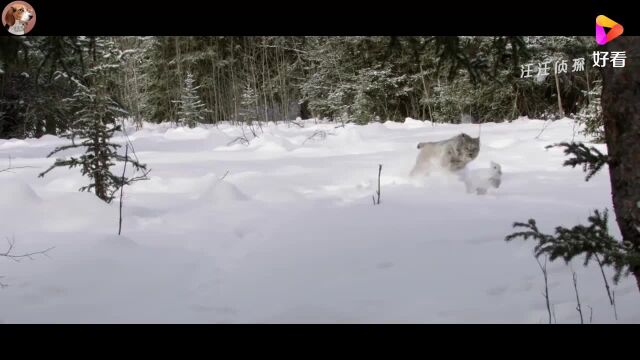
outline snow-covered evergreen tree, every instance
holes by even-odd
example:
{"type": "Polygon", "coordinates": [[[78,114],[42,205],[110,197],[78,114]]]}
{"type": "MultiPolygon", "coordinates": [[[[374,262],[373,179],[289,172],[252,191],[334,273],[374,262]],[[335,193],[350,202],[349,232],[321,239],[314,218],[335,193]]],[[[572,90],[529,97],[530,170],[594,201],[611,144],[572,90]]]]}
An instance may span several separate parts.
{"type": "Polygon", "coordinates": [[[184,86],[180,100],[175,102],[179,104],[178,119],[178,124],[182,125],[186,125],[191,128],[195,127],[204,120],[207,111],[197,92],[198,86],[194,85],[195,81],[191,72],[189,72],[186,77],[184,86]]]}
{"type": "Polygon", "coordinates": [[[74,111],[74,118],[71,131],[64,136],[71,140],[71,144],[58,147],[51,152],[49,156],[66,150],[83,148],[85,153],[77,157],[60,158],[48,169],[39,175],[42,177],[55,168],[65,166],[70,168],[81,167],[81,172],[90,179],[90,183],[82,187],[79,191],[93,191],[97,197],[108,203],[112,201],[117,190],[142,177],[128,178],[114,174],[110,170],[114,165],[116,161],[127,161],[137,170],[143,171],[143,178],[147,173],[146,166],[129,157],[117,153],[122,146],[111,141],[114,133],[120,129],[117,119],[127,113],[120,104],[112,97],[110,89],[113,72],[119,68],[123,55],[108,38],[86,39],[83,51],[88,52],[89,62],[87,70],[81,79],[71,79],[76,85],[76,90],[72,97],[65,100],[74,111]]]}
{"type": "Polygon", "coordinates": [[[605,142],[601,102],[601,98],[602,88],[601,81],[597,81],[594,86],[589,92],[585,91],[589,99],[589,104],[585,107],[576,115],[576,119],[584,124],[583,134],[593,138],[592,141],[600,143],[605,142]]]}
{"type": "Polygon", "coordinates": [[[251,125],[253,121],[258,121],[258,97],[254,89],[248,84],[247,84],[244,89],[241,96],[241,106],[239,114],[242,120],[249,125],[251,125]]]}

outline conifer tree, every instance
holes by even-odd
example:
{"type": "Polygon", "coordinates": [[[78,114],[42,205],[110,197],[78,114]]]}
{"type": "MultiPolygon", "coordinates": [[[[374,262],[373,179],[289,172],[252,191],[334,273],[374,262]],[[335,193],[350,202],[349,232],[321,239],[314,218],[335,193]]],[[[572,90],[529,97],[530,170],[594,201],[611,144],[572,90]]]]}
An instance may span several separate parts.
{"type": "Polygon", "coordinates": [[[195,81],[191,72],[189,72],[184,82],[184,86],[180,100],[175,102],[179,104],[178,119],[178,123],[182,125],[186,125],[191,128],[195,127],[204,120],[205,113],[207,112],[205,105],[201,100],[197,92],[198,86],[194,86],[195,81]]]}
{"type": "Polygon", "coordinates": [[[254,89],[248,84],[247,84],[242,93],[241,98],[241,107],[239,115],[240,115],[242,120],[249,125],[258,118],[258,112],[257,108],[258,104],[258,97],[254,89]]]}
{"type": "Polygon", "coordinates": [[[111,95],[110,87],[113,72],[119,68],[123,53],[114,47],[114,43],[107,39],[87,39],[85,49],[89,54],[90,61],[86,72],[81,79],[70,78],[76,84],[76,89],[72,97],[65,100],[74,112],[74,118],[71,131],[63,136],[71,140],[71,144],[58,147],[51,152],[49,156],[67,150],[84,149],[84,153],[78,157],[60,158],[48,169],[40,174],[41,178],[56,167],[66,166],[70,168],[81,167],[82,174],[88,177],[91,183],[82,187],[79,191],[91,191],[103,201],[110,203],[118,189],[137,180],[144,179],[148,172],[145,165],[127,156],[120,155],[117,151],[122,146],[111,141],[113,134],[121,129],[117,119],[127,114],[122,107],[111,95]],[[136,169],[143,172],[142,176],[131,178],[117,175],[111,172],[111,167],[115,165],[115,161],[128,162],[136,169]]]}

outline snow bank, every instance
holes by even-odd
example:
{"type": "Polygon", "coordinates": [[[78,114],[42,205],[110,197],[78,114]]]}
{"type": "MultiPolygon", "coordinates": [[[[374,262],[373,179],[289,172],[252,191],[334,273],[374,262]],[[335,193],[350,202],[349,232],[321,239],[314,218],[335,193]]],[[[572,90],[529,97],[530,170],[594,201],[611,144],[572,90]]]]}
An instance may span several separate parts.
{"type": "Polygon", "coordinates": [[[215,180],[201,196],[200,199],[203,203],[217,206],[232,205],[238,202],[249,200],[249,197],[243,193],[234,185],[224,180],[215,180]]]}
{"type": "Polygon", "coordinates": [[[209,135],[210,132],[206,129],[197,127],[197,128],[180,127],[178,128],[168,129],[164,134],[164,138],[168,140],[182,140],[180,141],[193,140],[206,139],[209,135]]]}
{"type": "Polygon", "coordinates": [[[28,184],[20,180],[14,179],[5,180],[0,178],[0,207],[9,209],[18,206],[31,206],[38,205],[42,200],[28,184]]]}
{"type": "Polygon", "coordinates": [[[410,118],[406,118],[404,122],[405,127],[408,128],[412,129],[415,128],[422,128],[427,126],[424,121],[417,120],[410,118]]]}
{"type": "Polygon", "coordinates": [[[281,136],[269,133],[265,133],[252,140],[249,146],[250,149],[255,149],[255,151],[269,153],[280,153],[290,151],[296,148],[296,147],[292,142],[281,136]]]}
{"type": "MultiPolygon", "coordinates": [[[[117,237],[119,203],[106,204],[91,194],[76,191],[88,182],[76,170],[58,169],[40,180],[35,169],[0,174],[0,252],[4,237],[16,238],[16,251],[28,252],[54,247],[49,256],[18,263],[0,259],[0,275],[10,287],[0,290],[0,323],[130,322],[167,323],[289,323],[537,323],[546,321],[546,306],[540,294],[545,285],[529,241],[504,242],[514,222],[535,218],[542,231],[550,232],[558,225],[571,226],[584,222],[592,209],[612,209],[609,180],[606,169],[585,183],[583,171],[562,166],[565,157],[560,149],[545,150],[546,145],[572,139],[575,125],[569,119],[548,123],[530,118],[482,125],[481,152],[468,168],[485,167],[492,160],[502,165],[502,184],[484,197],[466,193],[464,184],[453,174],[438,174],[418,179],[408,178],[417,154],[416,143],[446,139],[463,132],[476,136],[478,124],[435,124],[409,119],[399,123],[374,123],[364,126],[305,121],[303,127],[269,123],[249,145],[225,146],[243,132],[227,123],[193,129],[174,128],[169,124],[148,124],[142,130],[129,132],[139,158],[151,168],[151,179],[124,189],[123,236],[117,237]],[[374,206],[371,201],[378,187],[378,165],[382,163],[381,204],[374,206]],[[336,134],[302,144],[317,130],[336,134]]],[[[593,308],[593,323],[615,322],[598,267],[583,268],[579,258],[572,266],[578,274],[581,302],[593,308]]],[[[561,262],[549,263],[549,287],[558,323],[578,323],[571,269],[561,262]]],[[[65,139],[0,140],[0,161],[11,153],[13,166],[31,165],[44,169],[54,161],[45,156],[65,139]]],[[[627,278],[614,287],[620,323],[640,323],[635,280],[627,278]]],[[[614,237],[619,235],[613,216],[610,223],[614,237]]]]}

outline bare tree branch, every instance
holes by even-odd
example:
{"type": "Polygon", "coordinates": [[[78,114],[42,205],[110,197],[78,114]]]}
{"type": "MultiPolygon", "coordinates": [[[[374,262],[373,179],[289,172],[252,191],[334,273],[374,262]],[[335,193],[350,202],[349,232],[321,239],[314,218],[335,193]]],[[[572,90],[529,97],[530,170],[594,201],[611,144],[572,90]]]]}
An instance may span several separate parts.
{"type": "Polygon", "coordinates": [[[321,140],[325,140],[328,135],[335,135],[335,133],[330,133],[326,131],[322,130],[316,130],[315,132],[302,142],[302,145],[304,145],[307,141],[316,139],[317,138],[321,140]]]}
{"type": "Polygon", "coordinates": [[[539,139],[540,137],[546,129],[550,124],[553,121],[549,120],[545,120],[545,123],[544,123],[542,128],[538,134],[535,138],[535,139],[539,139]]]}
{"type": "Polygon", "coordinates": [[[5,172],[14,172],[11,170],[20,169],[31,168],[35,168],[37,167],[29,166],[18,166],[16,167],[12,166],[12,160],[11,156],[9,156],[8,165],[8,167],[4,169],[0,169],[0,173],[5,172]]]}
{"type": "MultiPolygon", "coordinates": [[[[4,253],[0,253],[0,257],[4,257],[14,261],[18,262],[26,258],[32,260],[34,256],[39,255],[47,256],[48,257],[47,253],[54,248],[52,247],[42,251],[32,252],[28,253],[18,254],[12,253],[15,245],[15,238],[10,238],[6,238],[8,244],[8,248],[4,253]]],[[[4,283],[0,281],[0,289],[8,287],[8,284],[4,283]]],[[[4,278],[4,276],[0,276],[0,280],[4,278]]]]}
{"type": "Polygon", "coordinates": [[[8,248],[4,253],[0,253],[0,257],[4,257],[18,262],[23,259],[27,258],[33,261],[33,257],[37,255],[42,255],[47,256],[47,253],[55,247],[51,247],[45,250],[27,253],[19,254],[13,254],[13,250],[15,246],[15,238],[10,238],[6,238],[8,244],[8,248]]]}
{"type": "Polygon", "coordinates": [[[217,180],[221,181],[225,179],[229,173],[229,170],[227,170],[225,174],[220,178],[217,180]]]}

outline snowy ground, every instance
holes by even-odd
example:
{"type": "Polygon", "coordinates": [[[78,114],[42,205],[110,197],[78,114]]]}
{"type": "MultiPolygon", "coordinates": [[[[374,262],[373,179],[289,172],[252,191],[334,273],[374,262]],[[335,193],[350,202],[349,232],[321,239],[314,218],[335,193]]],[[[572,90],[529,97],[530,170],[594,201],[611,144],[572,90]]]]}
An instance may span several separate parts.
{"type": "MultiPolygon", "coordinates": [[[[66,140],[50,136],[27,140],[0,140],[0,170],[11,155],[13,166],[35,166],[0,174],[0,252],[4,251],[4,238],[15,238],[17,253],[55,247],[48,255],[17,263],[0,257],[0,280],[8,286],[0,290],[0,323],[168,322],[241,323],[323,322],[342,323],[546,323],[543,277],[532,254],[533,243],[503,241],[513,222],[536,218],[541,228],[549,233],[557,225],[571,226],[585,221],[592,209],[612,208],[607,169],[586,183],[580,169],[562,168],[562,150],[544,150],[545,145],[572,138],[574,127],[570,120],[553,121],[537,140],[544,121],[522,119],[511,123],[483,124],[480,156],[469,166],[484,167],[492,160],[501,164],[504,174],[502,186],[484,196],[467,194],[461,181],[441,175],[414,182],[408,178],[420,141],[441,140],[462,132],[477,136],[478,125],[435,125],[410,119],[403,123],[376,123],[365,126],[305,123],[305,127],[264,125],[264,135],[248,144],[226,145],[241,133],[231,126],[189,129],[154,124],[129,133],[140,159],[151,167],[151,179],[125,189],[123,236],[117,237],[118,201],[106,206],[93,195],[76,191],[85,183],[78,169],[56,169],[43,178],[36,177],[54,161],[45,155],[66,140]],[[373,206],[378,164],[383,164],[381,205],[373,206]],[[317,130],[329,131],[330,135],[307,140],[317,130]]],[[[574,265],[586,321],[599,322],[616,322],[597,266],[574,265]]],[[[558,323],[579,323],[570,267],[561,262],[549,263],[550,298],[558,323]]],[[[625,278],[615,289],[619,322],[640,322],[639,293],[633,280],[625,278]]],[[[618,236],[612,213],[611,225],[618,236]]]]}

